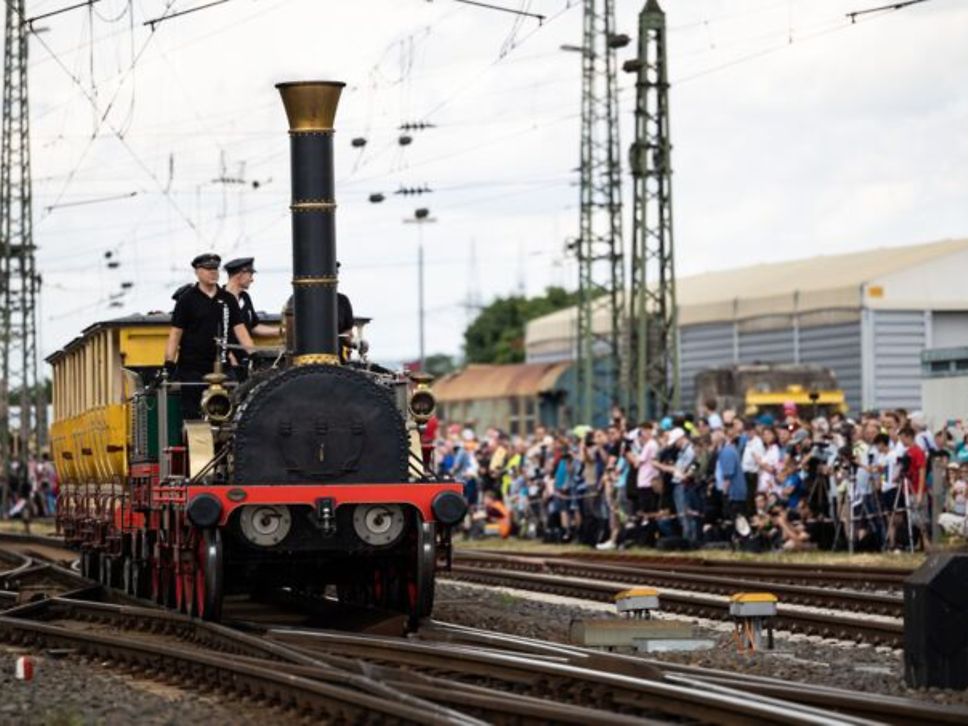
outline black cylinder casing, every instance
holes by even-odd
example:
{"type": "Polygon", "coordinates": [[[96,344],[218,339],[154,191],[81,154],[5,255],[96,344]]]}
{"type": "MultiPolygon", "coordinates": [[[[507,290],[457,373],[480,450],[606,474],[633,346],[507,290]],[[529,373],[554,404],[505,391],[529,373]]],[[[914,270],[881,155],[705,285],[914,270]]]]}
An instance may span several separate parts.
{"type": "Polygon", "coordinates": [[[294,305],[294,355],[297,361],[301,355],[338,355],[337,318],[337,279],[332,130],[324,131],[295,131],[290,134],[292,196],[292,237],[294,305]]]}

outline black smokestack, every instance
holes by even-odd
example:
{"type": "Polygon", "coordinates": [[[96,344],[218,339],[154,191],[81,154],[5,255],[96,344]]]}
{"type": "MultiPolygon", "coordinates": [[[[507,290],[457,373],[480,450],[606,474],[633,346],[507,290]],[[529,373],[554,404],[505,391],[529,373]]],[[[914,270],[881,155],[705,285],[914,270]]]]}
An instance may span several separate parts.
{"type": "Polygon", "coordinates": [[[341,91],[345,84],[340,82],[309,81],[277,84],[289,119],[291,155],[294,335],[293,360],[296,365],[317,364],[338,364],[337,297],[337,280],[333,154],[333,123],[341,91]]]}

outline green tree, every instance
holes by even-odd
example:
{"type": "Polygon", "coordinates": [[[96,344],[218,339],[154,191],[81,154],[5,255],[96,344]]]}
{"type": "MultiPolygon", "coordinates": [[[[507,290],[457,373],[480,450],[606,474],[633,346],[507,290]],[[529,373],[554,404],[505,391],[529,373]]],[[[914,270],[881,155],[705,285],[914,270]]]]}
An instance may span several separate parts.
{"type": "Polygon", "coordinates": [[[453,356],[442,353],[427,355],[425,361],[424,368],[426,372],[438,378],[453,372],[457,367],[453,356]]]}
{"type": "Polygon", "coordinates": [[[577,294],[558,287],[549,287],[542,296],[531,298],[520,296],[511,296],[497,299],[483,309],[464,332],[466,363],[517,363],[525,361],[524,336],[526,323],[533,319],[577,304],[577,294]]]}

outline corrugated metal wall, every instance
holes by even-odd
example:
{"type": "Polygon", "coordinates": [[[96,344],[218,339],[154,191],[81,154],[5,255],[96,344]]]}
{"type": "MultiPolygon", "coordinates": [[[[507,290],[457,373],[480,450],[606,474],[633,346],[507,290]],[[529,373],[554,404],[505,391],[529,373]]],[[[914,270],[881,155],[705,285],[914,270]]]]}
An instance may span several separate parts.
{"type": "Polygon", "coordinates": [[[733,323],[719,323],[689,326],[680,328],[680,380],[681,384],[680,401],[684,409],[693,410],[695,406],[695,376],[702,370],[732,363],[734,355],[733,346],[733,323]]]}
{"type": "Polygon", "coordinates": [[[880,408],[903,408],[914,410],[921,408],[920,376],[921,372],[920,359],[921,352],[926,346],[925,313],[921,311],[872,311],[873,339],[873,356],[875,407],[880,408]]]}
{"type": "Polygon", "coordinates": [[[739,345],[740,363],[794,363],[794,331],[791,327],[772,330],[749,332],[740,332],[739,339],[739,345]]]}
{"type": "Polygon", "coordinates": [[[968,313],[959,311],[937,311],[932,313],[932,334],[930,343],[932,348],[942,348],[968,346],[968,313]]]}
{"type": "Polygon", "coordinates": [[[829,367],[835,374],[841,387],[844,391],[851,411],[855,413],[861,410],[862,399],[861,332],[860,321],[856,322],[801,328],[799,332],[800,358],[801,363],[811,363],[829,367]]]}

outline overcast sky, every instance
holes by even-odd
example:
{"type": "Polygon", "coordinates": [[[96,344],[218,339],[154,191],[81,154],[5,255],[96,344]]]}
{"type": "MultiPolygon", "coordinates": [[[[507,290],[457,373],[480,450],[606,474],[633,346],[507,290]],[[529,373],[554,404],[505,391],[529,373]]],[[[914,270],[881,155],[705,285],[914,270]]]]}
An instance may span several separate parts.
{"type": "MultiPolygon", "coordinates": [[[[35,237],[43,277],[42,348],[48,354],[96,319],[169,308],[172,289],[192,278],[189,259],[211,249],[226,257],[255,255],[259,272],[252,292],[259,308],[277,311],[287,295],[291,272],[287,127],[274,82],[318,78],[348,83],[337,117],[338,243],[342,290],[352,297],[357,314],[375,318],[368,336],[377,360],[413,359],[417,350],[417,228],[402,222],[418,206],[428,206],[438,222],[425,226],[428,352],[459,353],[469,303],[522,289],[537,295],[548,283],[574,287],[578,275],[563,246],[577,228],[580,57],[558,47],[581,42],[581,3],[576,0],[503,0],[504,5],[546,14],[545,24],[446,0],[236,0],[162,23],[151,33],[145,20],[206,3],[150,0],[102,2],[40,23],[49,30],[30,40],[35,237]],[[429,121],[435,128],[412,132],[413,144],[398,145],[400,123],[429,121]],[[426,185],[435,191],[421,197],[394,196],[395,189],[426,185]],[[116,309],[108,303],[126,281],[135,283],[116,309]],[[367,202],[376,191],[387,195],[382,205],[367,202]],[[349,144],[354,137],[367,138],[362,151],[349,144]],[[121,266],[107,269],[105,252],[121,266]],[[220,176],[246,183],[217,183],[220,176]]],[[[845,12],[883,4],[872,0],[665,0],[670,52],[676,263],[680,275],[745,264],[968,236],[968,1],[934,0],[850,25],[845,12]]],[[[621,76],[622,154],[631,140],[632,76],[621,76]]],[[[617,0],[618,30],[634,37],[641,3],[617,0]]],[[[30,17],[70,4],[60,0],[26,0],[30,17]]],[[[620,62],[634,55],[634,43],[620,53],[620,62]]],[[[625,189],[626,230],[632,199],[625,189]]]]}

